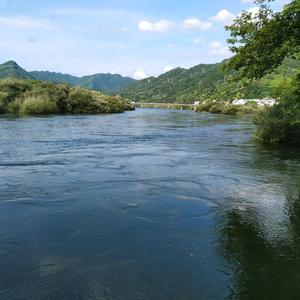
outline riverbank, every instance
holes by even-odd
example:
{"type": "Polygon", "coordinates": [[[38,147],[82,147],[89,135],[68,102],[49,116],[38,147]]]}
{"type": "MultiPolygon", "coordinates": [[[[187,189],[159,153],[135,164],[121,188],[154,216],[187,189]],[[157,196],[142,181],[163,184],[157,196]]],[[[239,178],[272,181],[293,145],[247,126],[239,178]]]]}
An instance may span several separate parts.
{"type": "Polygon", "coordinates": [[[89,90],[71,86],[64,84],[56,84],[32,80],[16,79],[6,79],[0,81],[0,114],[5,114],[9,113],[19,115],[38,115],[61,114],[90,114],[113,113],[121,113],[128,110],[134,110],[134,106],[130,102],[125,100],[118,96],[109,96],[99,92],[89,90]]]}
{"type": "Polygon", "coordinates": [[[134,104],[136,108],[143,108],[162,109],[167,109],[186,110],[192,110],[194,109],[194,105],[192,104],[186,104],[168,103],[152,103],[136,102],[134,104]]]}
{"type": "Polygon", "coordinates": [[[215,114],[236,115],[251,114],[255,114],[260,112],[264,110],[264,107],[259,107],[254,103],[250,103],[246,105],[233,105],[229,103],[225,102],[214,102],[204,102],[197,105],[189,104],[165,103],[144,103],[138,102],[134,104],[136,108],[141,108],[164,109],[188,110],[193,110],[196,112],[207,112],[215,114]]]}

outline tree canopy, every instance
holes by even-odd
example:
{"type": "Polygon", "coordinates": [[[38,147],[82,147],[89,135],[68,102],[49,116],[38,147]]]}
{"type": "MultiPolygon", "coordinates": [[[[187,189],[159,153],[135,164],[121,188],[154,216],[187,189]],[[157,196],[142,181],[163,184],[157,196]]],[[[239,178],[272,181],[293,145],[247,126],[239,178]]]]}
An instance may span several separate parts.
{"type": "MultiPolygon", "coordinates": [[[[236,19],[232,25],[226,28],[231,31],[231,37],[228,41],[231,45],[231,50],[236,54],[229,63],[229,66],[239,70],[243,76],[252,79],[258,79],[272,71],[288,57],[299,57],[300,49],[300,0],[294,0],[284,6],[281,12],[274,12],[270,7],[271,0],[257,0],[256,2],[259,6],[258,14],[254,14],[248,11],[244,12],[236,19]]],[[[285,88],[281,90],[279,104],[265,111],[257,117],[256,122],[258,126],[257,135],[258,140],[268,143],[300,144],[300,73],[295,76],[293,81],[287,83],[285,88]]]]}
{"type": "Polygon", "coordinates": [[[259,5],[259,9],[256,14],[252,11],[244,11],[234,22],[231,26],[225,28],[230,31],[231,36],[228,40],[232,52],[236,54],[229,62],[229,66],[241,71],[243,76],[253,79],[259,79],[279,66],[286,57],[299,57],[300,47],[300,0],[294,0],[284,6],[283,10],[279,12],[275,12],[271,9],[269,3],[273,0],[257,0],[255,4],[259,5]]]}

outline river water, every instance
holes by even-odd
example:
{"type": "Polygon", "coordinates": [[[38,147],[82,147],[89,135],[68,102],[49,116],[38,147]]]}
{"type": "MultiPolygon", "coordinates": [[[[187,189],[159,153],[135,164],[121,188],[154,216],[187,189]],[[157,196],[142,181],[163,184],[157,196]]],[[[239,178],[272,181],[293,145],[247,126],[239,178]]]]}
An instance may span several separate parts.
{"type": "Polygon", "coordinates": [[[59,116],[44,118],[0,118],[0,300],[68,299],[167,300],[232,299],[299,299],[300,291],[300,153],[296,150],[267,149],[255,144],[251,138],[255,128],[249,120],[220,115],[202,114],[186,111],[142,109],[124,114],[92,116],[59,116]]]}

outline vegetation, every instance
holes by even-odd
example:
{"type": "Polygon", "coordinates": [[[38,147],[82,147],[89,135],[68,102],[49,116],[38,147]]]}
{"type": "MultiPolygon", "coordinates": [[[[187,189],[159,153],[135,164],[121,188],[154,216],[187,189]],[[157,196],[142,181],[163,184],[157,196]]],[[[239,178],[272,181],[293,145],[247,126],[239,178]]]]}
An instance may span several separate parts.
{"type": "Polygon", "coordinates": [[[255,121],[258,126],[257,137],[261,142],[266,143],[275,143],[296,144],[300,145],[300,73],[295,80],[291,83],[291,87],[290,91],[285,94],[280,103],[280,104],[273,107],[262,112],[256,117],[255,121]]]}
{"type": "Polygon", "coordinates": [[[1,65],[0,66],[0,79],[2,79],[10,77],[28,79],[32,79],[32,76],[18,65],[13,61],[9,61],[1,65]]]}
{"type": "MultiPolygon", "coordinates": [[[[233,59],[229,62],[229,67],[238,71],[245,78],[252,80],[256,80],[261,78],[272,71],[278,66],[288,57],[294,58],[299,58],[300,50],[300,0],[294,0],[284,6],[283,10],[279,12],[272,11],[268,5],[266,0],[257,0],[256,3],[260,5],[259,13],[255,16],[248,12],[244,12],[233,24],[227,28],[231,33],[231,38],[228,40],[231,45],[231,50],[236,54],[233,59]]],[[[298,75],[294,75],[294,79],[282,80],[277,88],[277,92],[280,97],[279,104],[262,112],[256,120],[258,126],[257,137],[262,142],[269,143],[300,144],[300,67],[297,66],[298,75]]]]}
{"type": "Polygon", "coordinates": [[[61,113],[59,114],[87,114],[110,113],[116,113],[123,112],[126,110],[132,110],[135,108],[128,102],[119,97],[105,95],[99,92],[87,90],[63,84],[56,84],[31,80],[19,79],[6,79],[0,81],[0,114],[11,113],[23,115],[44,115],[61,113]]]}
{"type": "Polygon", "coordinates": [[[216,114],[236,115],[251,114],[257,113],[263,110],[261,109],[263,108],[258,107],[256,103],[248,103],[247,105],[243,106],[236,106],[231,104],[227,102],[223,102],[219,101],[215,102],[210,101],[206,101],[196,106],[195,109],[196,112],[208,112],[216,114]]]}
{"type": "Polygon", "coordinates": [[[131,78],[127,77],[123,77],[117,74],[98,74],[87,76],[82,77],[78,77],[66,74],[44,71],[38,71],[28,72],[23,69],[16,63],[12,61],[10,61],[0,65],[0,78],[15,78],[32,79],[50,82],[55,83],[62,83],[98,91],[101,91],[108,94],[115,94],[121,89],[131,84],[136,81],[131,78]]]}
{"type": "Polygon", "coordinates": [[[135,105],[135,107],[140,108],[146,108],[163,109],[167,109],[184,110],[194,110],[194,105],[189,104],[185,104],[167,103],[152,103],[136,102],[135,105]]]}
{"type": "Polygon", "coordinates": [[[76,84],[78,86],[89,89],[100,91],[102,91],[109,94],[115,94],[119,92],[119,90],[128,86],[135,82],[135,80],[129,77],[122,77],[121,75],[117,74],[96,74],[94,75],[86,76],[79,78],[76,84]]]}
{"type": "Polygon", "coordinates": [[[300,66],[300,60],[286,59],[273,73],[268,75],[261,79],[253,81],[240,77],[238,81],[236,79],[237,72],[232,69],[225,68],[228,62],[227,60],[217,64],[202,64],[189,69],[178,68],[162,75],[156,78],[152,77],[136,82],[121,90],[121,95],[134,101],[143,102],[186,103],[192,103],[199,100],[232,100],[236,98],[254,98],[277,97],[281,89],[288,84],[297,71],[300,66]]]}

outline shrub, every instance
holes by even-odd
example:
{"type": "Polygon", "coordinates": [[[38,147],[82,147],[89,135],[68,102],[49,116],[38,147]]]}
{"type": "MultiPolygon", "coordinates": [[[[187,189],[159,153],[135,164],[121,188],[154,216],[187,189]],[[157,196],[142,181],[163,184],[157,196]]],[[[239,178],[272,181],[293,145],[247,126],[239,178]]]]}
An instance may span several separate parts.
{"type": "Polygon", "coordinates": [[[259,111],[258,107],[255,108],[255,107],[248,106],[244,105],[246,106],[241,106],[238,108],[238,112],[241,114],[253,114],[259,111]]]}
{"type": "Polygon", "coordinates": [[[34,115],[43,114],[64,113],[81,114],[88,113],[90,114],[124,112],[126,110],[133,110],[134,106],[129,102],[124,100],[120,97],[108,96],[99,92],[73,87],[63,84],[56,84],[31,80],[11,79],[4,80],[0,80],[0,113],[9,113],[34,115]]]}
{"type": "Polygon", "coordinates": [[[222,113],[224,114],[231,115],[235,115],[237,114],[239,110],[237,106],[231,105],[224,105],[222,109],[222,113]]]}
{"type": "Polygon", "coordinates": [[[219,114],[223,112],[223,105],[221,104],[214,104],[210,107],[209,111],[210,113],[219,114]]]}
{"type": "Polygon", "coordinates": [[[264,143],[279,143],[300,145],[300,73],[293,83],[292,88],[289,94],[286,94],[284,100],[281,100],[279,104],[267,109],[262,112],[256,117],[255,122],[258,126],[256,136],[258,140],[264,143]]]}
{"type": "Polygon", "coordinates": [[[205,102],[207,103],[202,103],[198,105],[197,106],[195,109],[195,111],[200,112],[209,112],[210,108],[214,105],[213,104],[212,102],[205,102]]]}
{"type": "Polygon", "coordinates": [[[58,112],[58,109],[56,104],[47,97],[45,96],[29,96],[24,99],[19,107],[19,113],[23,115],[43,115],[54,114],[58,112]]]}

